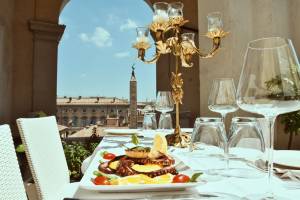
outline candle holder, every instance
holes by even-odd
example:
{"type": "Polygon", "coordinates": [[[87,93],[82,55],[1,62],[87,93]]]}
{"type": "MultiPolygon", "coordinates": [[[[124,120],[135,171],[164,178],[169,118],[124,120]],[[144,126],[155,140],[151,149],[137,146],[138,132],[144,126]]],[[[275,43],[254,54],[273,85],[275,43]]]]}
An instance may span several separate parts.
{"type": "Polygon", "coordinates": [[[173,133],[166,136],[168,145],[180,147],[186,147],[190,141],[190,136],[187,134],[182,132],[180,128],[179,117],[180,116],[179,109],[180,105],[182,102],[184,92],[183,89],[183,81],[182,74],[179,70],[179,63],[183,67],[189,68],[193,67],[192,59],[193,55],[198,54],[202,58],[211,58],[216,54],[220,47],[221,41],[228,33],[228,32],[223,31],[223,25],[220,12],[216,12],[208,14],[208,30],[206,37],[212,40],[213,46],[211,50],[207,53],[200,51],[200,49],[196,47],[194,40],[194,33],[185,33],[181,34],[181,27],[189,21],[183,18],[183,4],[180,2],[171,3],[159,2],[153,5],[154,10],[153,21],[147,28],[137,28],[137,40],[132,46],[138,50],[138,58],[146,63],[154,63],[159,59],[161,55],[171,53],[176,57],[175,70],[172,74],[171,79],[172,96],[175,103],[176,113],[176,125],[173,133]],[[148,48],[150,48],[150,44],[148,38],[149,29],[154,37],[156,51],[155,55],[149,60],[145,59],[145,53],[148,48]]]}

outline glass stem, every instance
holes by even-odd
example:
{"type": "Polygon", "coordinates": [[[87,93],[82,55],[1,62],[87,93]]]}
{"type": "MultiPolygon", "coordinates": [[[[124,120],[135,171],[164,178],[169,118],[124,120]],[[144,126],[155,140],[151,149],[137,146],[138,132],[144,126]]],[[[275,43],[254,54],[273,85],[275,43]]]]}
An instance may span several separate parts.
{"type": "Polygon", "coordinates": [[[268,192],[272,197],[273,195],[272,185],[273,169],[273,159],[274,141],[274,126],[276,118],[277,117],[267,117],[269,128],[269,142],[268,155],[267,154],[268,158],[268,192]]]}
{"type": "Polygon", "coordinates": [[[227,113],[221,113],[221,119],[224,125],[224,130],[226,138],[226,144],[223,146],[225,146],[224,148],[224,152],[226,165],[226,169],[229,169],[229,148],[228,143],[229,137],[228,139],[225,123],[225,121],[227,113]]]}

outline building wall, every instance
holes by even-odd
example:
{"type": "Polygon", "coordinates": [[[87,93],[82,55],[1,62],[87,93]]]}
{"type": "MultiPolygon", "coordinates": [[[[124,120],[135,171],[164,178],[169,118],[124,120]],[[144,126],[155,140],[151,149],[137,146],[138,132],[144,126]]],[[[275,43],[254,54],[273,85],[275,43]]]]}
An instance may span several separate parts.
{"type": "Polygon", "coordinates": [[[58,105],[57,108],[57,114],[56,112],[57,119],[59,124],[67,126],[70,125],[67,123],[71,120],[73,121],[73,125],[71,126],[78,127],[84,127],[91,124],[95,124],[100,121],[102,125],[106,125],[107,123],[107,118],[109,118],[118,119],[118,123],[120,126],[123,125],[128,125],[128,120],[129,112],[128,114],[129,105],[97,105],[99,106],[83,105],[78,106],[72,105],[58,105]]]}
{"type": "Polygon", "coordinates": [[[0,81],[0,93],[1,97],[0,112],[0,124],[8,123],[12,126],[13,132],[17,132],[15,120],[20,117],[26,117],[28,113],[35,111],[42,110],[49,114],[55,114],[56,106],[56,74],[57,52],[57,47],[59,39],[65,27],[57,25],[62,0],[1,0],[0,3],[0,81]]]}
{"type": "MultiPolygon", "coordinates": [[[[226,77],[230,77],[234,78],[236,87],[238,83],[244,56],[248,42],[258,38],[274,36],[279,36],[293,39],[296,50],[299,56],[300,50],[300,29],[298,25],[300,20],[300,16],[299,12],[300,6],[300,1],[296,0],[221,0],[198,0],[198,7],[199,29],[202,34],[207,30],[206,14],[213,11],[222,11],[225,30],[230,31],[230,35],[223,40],[222,48],[216,56],[212,59],[201,59],[200,62],[200,116],[219,116],[218,114],[209,111],[207,103],[212,82],[214,78],[226,77]]],[[[278,148],[286,148],[288,135],[284,133],[281,123],[277,123],[277,127],[276,142],[278,148]]],[[[228,127],[232,116],[248,116],[251,114],[240,111],[227,117],[227,125],[228,127]]],[[[199,42],[201,46],[207,46],[210,41],[202,37],[199,42]]],[[[294,148],[300,148],[300,136],[295,137],[294,148]]]]}

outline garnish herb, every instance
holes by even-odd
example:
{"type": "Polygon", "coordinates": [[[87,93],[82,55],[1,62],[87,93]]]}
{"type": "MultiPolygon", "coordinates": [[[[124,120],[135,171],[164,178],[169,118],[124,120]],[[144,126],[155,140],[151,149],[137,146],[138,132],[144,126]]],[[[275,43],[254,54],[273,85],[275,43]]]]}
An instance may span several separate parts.
{"type": "Polygon", "coordinates": [[[197,182],[197,178],[203,174],[204,173],[200,172],[198,173],[194,173],[191,178],[190,181],[191,182],[197,182]]]}
{"type": "Polygon", "coordinates": [[[103,176],[109,179],[110,180],[116,179],[117,177],[110,176],[106,174],[99,171],[94,171],[93,174],[98,177],[99,176],[103,176]]]}
{"type": "Polygon", "coordinates": [[[137,135],[135,134],[134,133],[131,137],[131,140],[133,144],[138,145],[139,144],[139,140],[137,135]]]}

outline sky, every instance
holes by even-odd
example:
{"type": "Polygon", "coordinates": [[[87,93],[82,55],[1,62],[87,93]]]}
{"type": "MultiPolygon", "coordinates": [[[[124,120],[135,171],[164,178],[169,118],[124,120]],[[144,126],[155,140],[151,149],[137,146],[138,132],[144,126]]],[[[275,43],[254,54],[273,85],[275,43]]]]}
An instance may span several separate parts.
{"type": "MultiPolygon", "coordinates": [[[[137,60],[137,50],[132,48],[132,44],[135,40],[136,36],[136,27],[148,25],[152,19],[152,12],[149,6],[141,0],[71,0],[63,10],[60,16],[59,23],[67,25],[59,45],[58,56],[58,96],[103,96],[125,98],[129,98],[129,82],[131,75],[131,65],[136,62],[136,67],[135,71],[137,80],[138,100],[141,101],[155,99],[156,89],[156,70],[154,64],[145,64],[137,60]]],[[[155,53],[153,48],[145,54],[149,58],[155,53]]]]}

